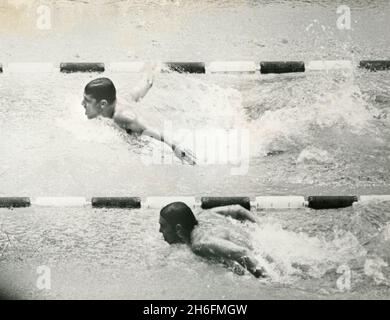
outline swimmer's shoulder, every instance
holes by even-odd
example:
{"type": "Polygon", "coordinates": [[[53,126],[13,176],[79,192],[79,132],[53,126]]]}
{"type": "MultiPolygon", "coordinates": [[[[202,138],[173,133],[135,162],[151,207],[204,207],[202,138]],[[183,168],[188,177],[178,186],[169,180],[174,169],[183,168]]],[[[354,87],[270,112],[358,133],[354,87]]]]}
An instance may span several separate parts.
{"type": "Polygon", "coordinates": [[[205,246],[208,242],[209,241],[210,233],[199,225],[195,227],[191,233],[191,249],[194,253],[201,254],[205,246]]]}
{"type": "Polygon", "coordinates": [[[194,229],[191,234],[192,239],[193,243],[198,243],[206,241],[212,235],[212,231],[219,225],[221,225],[221,217],[216,214],[210,210],[198,210],[195,214],[198,221],[198,225],[194,229]]]}
{"type": "Polygon", "coordinates": [[[136,114],[133,110],[131,104],[126,101],[122,100],[118,100],[113,118],[113,119],[118,125],[123,126],[128,123],[137,119],[137,115],[136,114]]]}
{"type": "Polygon", "coordinates": [[[198,218],[202,221],[207,222],[205,223],[214,221],[215,222],[220,221],[224,221],[225,219],[225,217],[221,215],[218,214],[211,209],[202,209],[196,213],[197,218],[198,218]]]}

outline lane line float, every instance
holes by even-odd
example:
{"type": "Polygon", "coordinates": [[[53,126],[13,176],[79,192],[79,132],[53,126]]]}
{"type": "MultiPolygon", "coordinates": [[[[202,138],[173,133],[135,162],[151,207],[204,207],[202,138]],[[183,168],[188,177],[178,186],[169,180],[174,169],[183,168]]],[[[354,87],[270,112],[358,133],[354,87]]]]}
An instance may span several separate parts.
{"type": "Polygon", "coordinates": [[[343,60],[325,61],[320,60],[316,61],[311,61],[307,64],[306,69],[307,70],[314,71],[333,70],[348,69],[352,69],[353,67],[352,61],[348,60],[343,60]]]}
{"type": "Polygon", "coordinates": [[[60,207],[72,207],[85,206],[89,204],[90,204],[85,197],[37,197],[32,202],[33,205],[38,206],[60,207]]]}
{"type": "Polygon", "coordinates": [[[141,198],[139,197],[93,197],[91,201],[92,207],[97,208],[141,208],[141,198]]]}
{"type": "Polygon", "coordinates": [[[233,205],[237,204],[242,206],[248,210],[252,209],[251,208],[250,198],[248,197],[201,197],[201,208],[204,209],[209,209],[220,206],[233,205]]]}
{"type": "Polygon", "coordinates": [[[257,210],[272,209],[295,209],[304,208],[308,205],[303,196],[260,196],[256,198],[256,202],[255,200],[257,210]]]}
{"type": "Polygon", "coordinates": [[[75,62],[66,62],[60,64],[60,72],[66,73],[83,72],[104,72],[105,70],[105,64],[103,63],[91,63],[81,62],[83,63],[75,62]]]}
{"type": "MultiPolygon", "coordinates": [[[[164,65],[171,71],[182,73],[205,73],[206,71],[204,62],[165,62],[164,65]]],[[[165,72],[166,72],[164,68],[160,71],[165,72]]]]}
{"type": "Polygon", "coordinates": [[[26,197],[0,197],[0,208],[12,208],[27,207],[31,206],[31,203],[30,198],[26,197]]]}
{"type": "Polygon", "coordinates": [[[390,60],[361,60],[359,66],[360,68],[364,68],[369,70],[372,71],[378,71],[389,70],[390,68],[390,60]]]}
{"type": "Polygon", "coordinates": [[[206,67],[206,73],[254,73],[259,70],[259,68],[254,61],[214,61],[209,63],[206,67]]]}
{"type": "Polygon", "coordinates": [[[260,62],[260,73],[262,74],[277,73],[277,74],[284,73],[290,73],[305,72],[305,63],[302,61],[271,61],[269,62],[260,62]]]}
{"type": "Polygon", "coordinates": [[[314,209],[332,209],[343,208],[347,207],[352,206],[353,203],[358,201],[358,197],[356,196],[309,196],[308,199],[308,207],[314,209]]]}

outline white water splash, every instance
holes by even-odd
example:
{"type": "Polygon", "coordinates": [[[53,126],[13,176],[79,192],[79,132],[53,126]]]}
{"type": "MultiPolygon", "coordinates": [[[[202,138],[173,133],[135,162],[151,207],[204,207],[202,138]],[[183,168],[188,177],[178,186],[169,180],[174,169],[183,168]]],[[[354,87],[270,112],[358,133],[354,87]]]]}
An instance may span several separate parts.
{"type": "Polygon", "coordinates": [[[351,233],[343,231],[335,231],[334,236],[332,240],[328,240],[318,237],[311,237],[304,233],[296,233],[291,231],[283,230],[281,226],[276,224],[266,224],[257,227],[252,231],[252,235],[257,258],[270,276],[272,281],[281,282],[291,282],[295,279],[310,276],[308,277],[320,278],[328,270],[343,264],[348,264],[348,261],[361,256],[365,256],[366,250],[360,246],[359,242],[351,233]]]}
{"type": "Polygon", "coordinates": [[[324,164],[331,163],[334,161],[331,155],[325,150],[324,150],[314,147],[310,146],[312,147],[308,147],[301,151],[296,161],[297,164],[305,163],[324,164]]]}
{"type": "Polygon", "coordinates": [[[77,140],[82,141],[99,143],[104,144],[116,144],[119,139],[119,131],[117,126],[113,123],[112,119],[103,118],[101,117],[94,119],[89,119],[85,116],[83,108],[78,101],[77,97],[72,97],[68,99],[67,104],[69,107],[69,112],[67,112],[66,116],[62,115],[55,119],[55,126],[63,130],[77,140]]]}
{"type": "Polygon", "coordinates": [[[262,153],[266,153],[271,150],[282,150],[298,144],[305,144],[312,139],[312,134],[320,130],[328,129],[332,130],[336,129],[343,130],[359,135],[374,130],[371,122],[376,111],[363,98],[363,96],[358,86],[346,83],[333,92],[320,93],[315,96],[315,102],[311,104],[307,102],[299,104],[291,106],[287,106],[274,110],[266,110],[260,119],[255,122],[256,126],[252,135],[257,135],[257,149],[262,153]]]}

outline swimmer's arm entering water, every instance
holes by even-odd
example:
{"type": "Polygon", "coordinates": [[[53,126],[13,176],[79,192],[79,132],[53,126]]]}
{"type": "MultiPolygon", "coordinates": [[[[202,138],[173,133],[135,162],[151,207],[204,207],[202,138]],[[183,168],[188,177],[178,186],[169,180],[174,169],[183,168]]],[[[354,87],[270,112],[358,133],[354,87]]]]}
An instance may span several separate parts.
{"type": "Polygon", "coordinates": [[[138,102],[140,100],[146,95],[152,86],[153,84],[155,73],[160,71],[159,67],[157,66],[159,65],[154,62],[150,62],[152,63],[147,63],[143,70],[146,71],[146,72],[144,77],[138,85],[131,91],[131,95],[134,101],[138,102]]]}
{"type": "Polygon", "coordinates": [[[140,100],[146,95],[152,86],[153,84],[153,78],[154,78],[152,73],[148,73],[137,86],[133,88],[132,92],[131,90],[131,95],[134,101],[138,102],[140,100]]]}
{"type": "Polygon", "coordinates": [[[173,151],[177,157],[183,161],[187,161],[188,163],[193,165],[196,164],[195,157],[191,152],[187,150],[183,150],[174,143],[169,141],[163,134],[157,131],[147,127],[138,120],[135,115],[125,110],[124,111],[118,112],[114,115],[114,120],[121,128],[129,130],[136,134],[149,136],[168,145],[173,151]]]}
{"type": "Polygon", "coordinates": [[[228,205],[226,206],[217,207],[210,209],[210,210],[215,213],[222,215],[231,217],[238,220],[248,220],[252,222],[256,222],[256,218],[255,217],[251,212],[240,205],[228,205]]]}
{"type": "Polygon", "coordinates": [[[251,256],[247,249],[236,244],[228,240],[214,237],[208,237],[198,242],[196,241],[192,243],[191,247],[194,253],[206,257],[222,257],[220,258],[236,261],[256,277],[264,277],[265,273],[263,268],[258,268],[258,262],[255,258],[251,256]]]}

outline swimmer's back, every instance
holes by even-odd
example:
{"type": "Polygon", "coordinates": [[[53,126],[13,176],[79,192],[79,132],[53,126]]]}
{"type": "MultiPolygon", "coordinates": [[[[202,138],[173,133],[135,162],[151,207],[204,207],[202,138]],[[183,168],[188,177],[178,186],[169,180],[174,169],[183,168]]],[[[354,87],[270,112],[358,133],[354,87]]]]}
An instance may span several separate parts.
{"type": "Polygon", "coordinates": [[[191,234],[191,240],[194,245],[204,242],[210,237],[228,240],[240,246],[250,249],[252,248],[250,234],[246,230],[246,224],[231,218],[223,216],[219,214],[215,213],[210,210],[203,210],[197,214],[198,224],[194,229],[191,234]]]}

